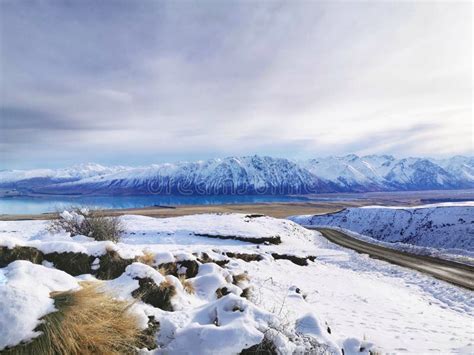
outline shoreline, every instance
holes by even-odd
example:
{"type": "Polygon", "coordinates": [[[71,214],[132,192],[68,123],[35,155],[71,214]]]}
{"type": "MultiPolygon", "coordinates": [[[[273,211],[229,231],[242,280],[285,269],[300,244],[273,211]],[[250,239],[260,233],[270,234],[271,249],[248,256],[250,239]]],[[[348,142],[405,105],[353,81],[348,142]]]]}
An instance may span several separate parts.
{"type": "MultiPolygon", "coordinates": [[[[194,214],[213,213],[243,213],[262,214],[278,218],[285,218],[292,215],[321,214],[336,212],[349,207],[358,207],[370,205],[391,206],[414,206],[432,203],[474,200],[474,189],[466,190],[443,190],[421,191],[377,192],[346,193],[309,195],[287,195],[296,199],[292,201],[243,202],[232,203],[204,204],[152,204],[144,207],[100,208],[107,215],[114,216],[128,214],[162,218],[167,217],[174,217],[194,214]],[[299,198],[304,198],[304,200],[295,200],[299,198]]],[[[8,213],[0,214],[0,220],[4,221],[15,220],[36,220],[56,218],[57,212],[46,212],[44,213],[22,213],[16,214],[8,213]]],[[[8,197],[14,199],[23,197],[8,197]]],[[[126,196],[116,196],[121,198],[126,196]]]]}
{"type": "MultiPolygon", "coordinates": [[[[186,215],[212,213],[243,213],[262,214],[278,218],[283,218],[291,215],[314,214],[321,214],[338,211],[348,207],[356,207],[373,204],[373,200],[364,200],[362,201],[332,201],[322,202],[318,201],[312,202],[279,202],[244,204],[226,204],[204,205],[155,206],[118,209],[101,209],[107,216],[116,216],[129,214],[134,215],[140,215],[159,218],[185,216],[186,215]]],[[[57,212],[49,212],[51,213],[31,214],[0,214],[0,221],[28,220],[44,220],[56,218],[57,212]]]]}

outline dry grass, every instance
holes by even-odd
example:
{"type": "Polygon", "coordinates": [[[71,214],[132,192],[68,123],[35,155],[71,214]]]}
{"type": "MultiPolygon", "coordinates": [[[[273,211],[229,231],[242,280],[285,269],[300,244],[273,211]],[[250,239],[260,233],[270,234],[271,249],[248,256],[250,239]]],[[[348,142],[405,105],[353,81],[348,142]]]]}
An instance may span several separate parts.
{"type": "Polygon", "coordinates": [[[138,261],[144,264],[151,266],[153,266],[155,262],[155,254],[148,251],[145,251],[142,256],[138,257],[138,261]]]}
{"type": "Polygon", "coordinates": [[[9,354],[43,354],[47,355],[66,354],[76,355],[81,354],[125,354],[136,353],[136,348],[141,346],[140,338],[142,333],[138,326],[138,319],[128,312],[131,303],[117,300],[110,295],[100,290],[97,283],[83,283],[81,290],[74,292],[60,292],[51,294],[59,311],[47,315],[43,319],[43,323],[37,328],[44,333],[27,344],[17,346],[5,352],[9,354]]]}
{"type": "Polygon", "coordinates": [[[195,293],[195,289],[194,285],[190,280],[186,279],[186,276],[184,275],[180,275],[179,278],[184,290],[188,293],[190,294],[194,294],[195,293]]]}
{"type": "Polygon", "coordinates": [[[177,270],[178,268],[176,263],[172,262],[169,263],[161,264],[158,269],[158,271],[161,275],[165,276],[170,275],[175,275],[177,274],[177,270]]]}
{"type": "Polygon", "coordinates": [[[16,260],[27,260],[33,263],[38,264],[42,263],[44,259],[43,253],[38,250],[34,248],[28,247],[16,246],[10,250],[8,247],[0,247],[0,269],[6,266],[12,262],[16,260]]]}
{"type": "Polygon", "coordinates": [[[233,283],[236,285],[238,285],[244,282],[248,282],[249,281],[249,277],[248,273],[245,272],[240,274],[234,275],[233,276],[233,283]]]}
{"type": "Polygon", "coordinates": [[[226,288],[228,287],[220,287],[222,288],[218,288],[215,293],[217,298],[218,299],[219,299],[229,294],[231,292],[226,288]]]}
{"type": "Polygon", "coordinates": [[[249,301],[252,296],[252,288],[250,287],[248,287],[242,290],[242,294],[240,296],[247,299],[247,301],[248,299],[249,301]]]}

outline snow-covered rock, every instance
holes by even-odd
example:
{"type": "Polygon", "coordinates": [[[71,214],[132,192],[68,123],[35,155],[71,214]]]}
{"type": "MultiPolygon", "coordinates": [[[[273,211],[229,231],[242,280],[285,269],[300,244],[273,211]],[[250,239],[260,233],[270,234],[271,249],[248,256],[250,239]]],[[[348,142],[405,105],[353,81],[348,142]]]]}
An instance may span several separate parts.
{"type": "Polygon", "coordinates": [[[42,333],[34,330],[40,323],[39,319],[47,314],[55,311],[54,302],[50,297],[50,293],[54,291],[65,291],[78,288],[79,286],[77,280],[68,274],[62,271],[33,264],[27,261],[19,260],[10,263],[6,268],[0,268],[0,352],[4,347],[13,346],[23,341],[27,341],[42,333]]]}

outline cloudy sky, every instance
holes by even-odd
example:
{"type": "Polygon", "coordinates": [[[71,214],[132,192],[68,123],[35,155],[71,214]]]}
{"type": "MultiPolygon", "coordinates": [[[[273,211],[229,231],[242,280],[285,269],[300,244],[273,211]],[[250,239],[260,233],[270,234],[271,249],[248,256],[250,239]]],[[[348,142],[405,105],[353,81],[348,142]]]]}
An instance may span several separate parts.
{"type": "Polygon", "coordinates": [[[444,156],[473,153],[472,88],[472,6],[471,2],[381,1],[359,2],[279,1],[131,1],[109,0],[54,1],[0,0],[0,168],[56,167],[91,161],[107,164],[139,165],[156,162],[201,159],[234,155],[262,154],[292,158],[302,158],[326,155],[388,153],[398,156],[444,156]]]}

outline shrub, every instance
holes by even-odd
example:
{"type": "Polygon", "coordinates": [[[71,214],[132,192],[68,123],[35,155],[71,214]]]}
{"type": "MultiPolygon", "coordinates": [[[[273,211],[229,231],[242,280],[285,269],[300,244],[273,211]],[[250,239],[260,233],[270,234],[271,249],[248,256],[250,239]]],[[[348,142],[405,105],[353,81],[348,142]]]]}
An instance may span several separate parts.
{"type": "Polygon", "coordinates": [[[168,263],[160,264],[158,268],[158,272],[162,275],[164,276],[171,275],[175,276],[178,272],[178,267],[176,263],[174,262],[170,262],[168,263]]]}
{"type": "Polygon", "coordinates": [[[240,353],[240,355],[274,355],[278,354],[277,349],[275,345],[272,340],[265,336],[261,343],[258,344],[246,349],[243,349],[240,353]]]}
{"type": "Polygon", "coordinates": [[[5,354],[44,354],[48,355],[59,354],[114,354],[135,353],[137,348],[142,347],[141,337],[143,332],[139,329],[137,317],[127,311],[131,304],[114,298],[110,295],[100,290],[97,284],[89,283],[82,283],[83,288],[75,292],[71,291],[52,293],[52,297],[58,310],[43,317],[42,322],[36,329],[44,333],[28,343],[19,345],[10,349],[5,350],[5,354]]]}
{"type": "Polygon", "coordinates": [[[62,231],[69,232],[71,236],[82,235],[93,238],[98,241],[102,241],[109,240],[117,243],[124,231],[122,224],[119,217],[107,217],[100,211],[75,208],[70,211],[65,211],[59,214],[59,218],[51,221],[50,223],[49,230],[55,232],[62,231]]]}
{"type": "Polygon", "coordinates": [[[167,280],[162,282],[158,286],[153,279],[147,277],[145,278],[136,278],[139,283],[139,288],[132,292],[132,296],[145,302],[157,308],[167,311],[173,311],[173,307],[171,301],[172,297],[176,296],[176,290],[173,284],[167,280]]]}
{"type": "Polygon", "coordinates": [[[127,259],[121,258],[117,251],[111,249],[107,249],[105,254],[99,257],[100,262],[99,267],[94,273],[97,278],[105,280],[115,279],[124,273],[127,266],[128,266],[135,261],[132,259],[127,259]]]}

